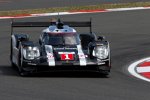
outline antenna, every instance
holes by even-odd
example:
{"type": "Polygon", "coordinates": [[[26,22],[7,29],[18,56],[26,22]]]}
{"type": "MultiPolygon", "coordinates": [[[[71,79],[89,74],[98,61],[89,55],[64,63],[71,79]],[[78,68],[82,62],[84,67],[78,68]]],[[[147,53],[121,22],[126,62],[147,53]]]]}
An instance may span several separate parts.
{"type": "Polygon", "coordinates": [[[58,12],[58,19],[60,19],[60,12],[58,12]]]}
{"type": "Polygon", "coordinates": [[[60,15],[58,11],[58,17],[60,15]]]}
{"type": "Polygon", "coordinates": [[[92,35],[92,18],[90,18],[90,32],[92,35]]]}

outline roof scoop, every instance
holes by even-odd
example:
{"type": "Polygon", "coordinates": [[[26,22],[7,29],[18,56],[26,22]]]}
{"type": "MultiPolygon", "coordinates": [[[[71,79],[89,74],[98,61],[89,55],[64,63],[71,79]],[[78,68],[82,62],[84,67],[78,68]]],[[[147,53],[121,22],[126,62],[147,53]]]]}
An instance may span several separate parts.
{"type": "Polygon", "coordinates": [[[63,29],[64,24],[59,18],[58,21],[56,24],[57,28],[59,29],[63,29]]]}

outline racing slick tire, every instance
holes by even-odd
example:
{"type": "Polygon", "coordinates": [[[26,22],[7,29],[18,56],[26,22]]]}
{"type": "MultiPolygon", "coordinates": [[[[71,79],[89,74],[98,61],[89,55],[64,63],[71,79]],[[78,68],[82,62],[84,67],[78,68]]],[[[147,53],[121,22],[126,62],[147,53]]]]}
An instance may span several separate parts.
{"type": "Polygon", "coordinates": [[[110,70],[97,70],[97,75],[100,77],[105,78],[109,78],[110,74],[110,70]]]}
{"type": "Polygon", "coordinates": [[[110,71],[100,71],[98,72],[100,76],[105,77],[109,77],[110,73],[110,71]]]}
{"type": "Polygon", "coordinates": [[[17,66],[13,63],[12,59],[13,61],[13,57],[12,54],[13,56],[12,52],[13,54],[12,50],[13,46],[12,48],[12,38],[11,40],[11,46],[10,44],[11,48],[11,52],[10,57],[11,65],[12,67],[16,67],[17,66]]]}
{"type": "Polygon", "coordinates": [[[108,77],[110,73],[111,66],[111,62],[109,60],[106,65],[102,66],[98,66],[97,72],[98,70],[99,75],[106,77],[108,77]]]}
{"type": "MultiPolygon", "coordinates": [[[[23,77],[29,76],[31,74],[29,72],[24,70],[23,67],[24,67],[22,63],[23,63],[21,51],[21,46],[19,47],[20,49],[19,48],[19,53],[18,57],[19,55],[18,59],[19,57],[18,62],[19,62],[18,67],[19,75],[23,77]]],[[[21,44],[21,43],[20,42],[20,44],[21,44]]]]}

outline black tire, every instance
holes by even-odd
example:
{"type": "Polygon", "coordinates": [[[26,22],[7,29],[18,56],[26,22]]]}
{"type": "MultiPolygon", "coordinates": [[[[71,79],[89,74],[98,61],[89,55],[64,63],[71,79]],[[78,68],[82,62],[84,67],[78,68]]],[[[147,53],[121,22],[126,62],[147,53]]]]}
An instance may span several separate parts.
{"type": "Polygon", "coordinates": [[[18,62],[19,62],[18,67],[19,75],[23,77],[28,76],[29,76],[29,72],[26,71],[22,68],[24,67],[22,63],[21,54],[21,43],[18,45],[20,45],[19,48],[19,53],[18,57],[19,55],[18,59],[19,57],[18,62]]]}
{"type": "Polygon", "coordinates": [[[16,66],[11,60],[11,67],[16,67],[16,66]]]}
{"type": "Polygon", "coordinates": [[[101,71],[103,70],[99,71],[98,72],[98,73],[100,77],[109,78],[110,74],[110,71],[106,70],[108,71],[103,71],[105,70],[101,71]]]}
{"type": "Polygon", "coordinates": [[[10,50],[10,59],[11,65],[12,67],[16,67],[17,66],[13,63],[12,58],[13,60],[12,55],[13,55],[12,52],[12,40],[11,38],[11,43],[10,48],[11,52],[10,50]]]}
{"type": "Polygon", "coordinates": [[[10,55],[10,57],[11,67],[18,67],[13,63],[12,59],[12,55],[10,55]]]}
{"type": "Polygon", "coordinates": [[[24,66],[19,66],[18,71],[19,71],[19,75],[23,77],[29,76],[31,74],[29,72],[24,70],[23,67],[24,66]]]}
{"type": "Polygon", "coordinates": [[[30,75],[29,72],[22,70],[20,72],[19,70],[19,75],[23,77],[26,77],[30,75]]]}

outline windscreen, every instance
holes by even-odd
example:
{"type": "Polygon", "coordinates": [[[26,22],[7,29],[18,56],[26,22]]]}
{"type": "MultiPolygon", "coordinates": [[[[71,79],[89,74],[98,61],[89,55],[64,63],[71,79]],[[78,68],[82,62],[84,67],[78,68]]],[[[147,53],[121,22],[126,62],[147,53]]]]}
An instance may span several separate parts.
{"type": "Polygon", "coordinates": [[[70,33],[66,33],[54,34],[49,34],[49,32],[47,38],[45,42],[47,43],[45,44],[52,45],[76,45],[80,43],[79,37],[78,34],[73,33],[75,34],[70,33]]]}

